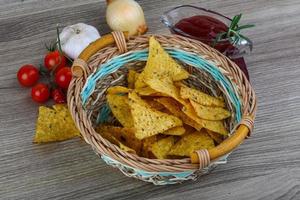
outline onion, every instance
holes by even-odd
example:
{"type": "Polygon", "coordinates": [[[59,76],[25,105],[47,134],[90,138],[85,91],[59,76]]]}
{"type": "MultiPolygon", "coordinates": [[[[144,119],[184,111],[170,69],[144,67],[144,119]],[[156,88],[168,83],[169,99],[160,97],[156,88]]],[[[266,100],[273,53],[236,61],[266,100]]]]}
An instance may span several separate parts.
{"type": "Polygon", "coordinates": [[[106,19],[107,22],[109,26],[112,30],[119,31],[125,31],[129,33],[129,35],[139,35],[144,34],[147,30],[147,26],[146,24],[143,10],[137,2],[133,0],[107,0],[106,19]]]}

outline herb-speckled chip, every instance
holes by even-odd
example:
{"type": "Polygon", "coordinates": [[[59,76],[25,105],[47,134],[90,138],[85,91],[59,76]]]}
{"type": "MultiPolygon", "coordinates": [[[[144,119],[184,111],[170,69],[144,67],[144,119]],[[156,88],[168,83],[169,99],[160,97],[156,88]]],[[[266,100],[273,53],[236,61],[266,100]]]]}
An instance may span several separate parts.
{"type": "Polygon", "coordinates": [[[135,136],[139,139],[143,139],[163,132],[171,128],[179,126],[182,126],[182,122],[179,118],[153,109],[145,102],[141,99],[133,93],[129,93],[129,103],[134,123],[134,127],[136,131],[135,136]],[[135,98],[139,98],[137,101],[135,98]]]}
{"type": "Polygon", "coordinates": [[[167,77],[168,77],[173,81],[177,81],[182,80],[188,78],[189,74],[189,73],[180,66],[162,47],[157,40],[153,37],[152,36],[149,40],[149,54],[146,65],[143,71],[139,76],[135,84],[135,88],[141,88],[147,86],[144,82],[145,79],[154,79],[152,78],[159,79],[167,77]]]}
{"type": "Polygon", "coordinates": [[[203,127],[214,132],[216,132],[225,136],[229,135],[228,134],[228,132],[224,125],[223,121],[221,120],[219,120],[215,121],[202,119],[198,117],[195,111],[191,105],[192,104],[188,104],[184,106],[182,110],[187,116],[193,120],[198,124],[199,124],[203,127]]]}
{"type": "Polygon", "coordinates": [[[113,87],[109,87],[107,90],[107,93],[110,94],[120,94],[127,93],[132,90],[123,86],[112,86],[113,87]]]}
{"type": "Polygon", "coordinates": [[[178,102],[171,98],[161,97],[163,98],[158,98],[154,100],[162,104],[165,108],[169,110],[169,112],[173,114],[175,116],[181,119],[183,122],[184,123],[190,126],[195,128],[197,130],[201,130],[201,129],[203,126],[187,116],[181,109],[182,107],[178,102]]]}
{"type": "Polygon", "coordinates": [[[168,136],[170,137],[163,138],[153,143],[152,148],[151,146],[151,151],[155,157],[159,159],[163,159],[167,158],[168,153],[171,149],[175,142],[175,137],[173,136],[168,136]]]}
{"type": "Polygon", "coordinates": [[[52,107],[55,109],[53,109],[42,106],[39,107],[39,113],[37,121],[36,129],[36,133],[34,138],[34,142],[37,143],[42,143],[60,141],[67,140],[81,135],[80,134],[73,121],[68,109],[66,105],[62,104],[58,104],[52,107]]]}
{"type": "Polygon", "coordinates": [[[171,149],[168,154],[170,155],[177,156],[182,156],[186,157],[190,156],[191,153],[197,150],[205,149],[209,149],[214,147],[215,146],[212,138],[203,130],[202,129],[199,133],[198,131],[193,133],[184,135],[171,149]]]}
{"type": "Polygon", "coordinates": [[[112,94],[107,94],[107,96],[106,96],[108,104],[113,114],[116,118],[124,127],[128,127],[129,128],[133,127],[133,120],[131,115],[131,111],[128,102],[128,97],[124,95],[112,94]]]}
{"type": "Polygon", "coordinates": [[[134,70],[129,70],[127,78],[128,86],[128,88],[133,89],[134,89],[134,86],[137,79],[139,75],[139,73],[134,70]]]}
{"type": "Polygon", "coordinates": [[[134,134],[134,128],[128,128],[113,126],[105,125],[101,125],[96,128],[96,131],[101,135],[108,140],[112,142],[118,146],[120,141],[123,145],[124,145],[129,147],[134,150],[137,154],[140,154],[142,145],[142,141],[136,138],[134,134]],[[115,143],[114,139],[111,139],[111,137],[113,137],[117,140],[119,141],[119,142],[115,143]]]}
{"type": "Polygon", "coordinates": [[[167,96],[171,97],[179,102],[184,105],[187,103],[180,97],[178,88],[175,86],[170,78],[164,78],[162,79],[147,79],[146,78],[145,83],[149,85],[149,87],[156,91],[161,93],[167,96]]]}
{"type": "Polygon", "coordinates": [[[221,107],[204,106],[192,100],[190,100],[190,102],[194,109],[198,117],[203,118],[201,119],[212,120],[222,120],[227,118],[230,117],[231,113],[227,110],[221,107]]]}
{"type": "Polygon", "coordinates": [[[194,101],[202,105],[206,106],[210,106],[225,107],[225,104],[223,100],[222,99],[211,96],[205,93],[195,89],[187,87],[181,87],[180,90],[180,94],[181,98],[185,99],[189,99],[194,101]]]}
{"type": "Polygon", "coordinates": [[[167,130],[162,133],[162,134],[169,135],[175,135],[179,136],[185,134],[186,131],[184,127],[180,126],[179,127],[175,127],[167,130]]]}

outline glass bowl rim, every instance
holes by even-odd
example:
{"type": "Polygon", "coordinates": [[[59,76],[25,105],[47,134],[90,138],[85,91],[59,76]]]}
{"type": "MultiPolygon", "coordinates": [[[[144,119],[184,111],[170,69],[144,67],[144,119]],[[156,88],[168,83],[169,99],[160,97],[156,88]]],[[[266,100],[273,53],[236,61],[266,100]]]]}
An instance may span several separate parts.
{"type": "MultiPolygon", "coordinates": [[[[181,8],[192,8],[200,10],[214,14],[224,18],[227,20],[232,21],[232,19],[226,16],[215,11],[210,10],[205,8],[192,5],[180,5],[163,12],[163,13],[160,18],[161,22],[166,25],[169,29],[173,30],[178,33],[179,33],[184,36],[187,37],[194,39],[200,39],[196,37],[188,34],[179,29],[174,26],[174,24],[170,24],[168,20],[166,20],[166,16],[170,13],[181,8]]],[[[223,39],[220,41],[218,42],[220,43],[229,41],[229,38],[225,39],[223,39]]],[[[211,40],[201,39],[201,40],[209,42],[213,41],[211,40]]]]}

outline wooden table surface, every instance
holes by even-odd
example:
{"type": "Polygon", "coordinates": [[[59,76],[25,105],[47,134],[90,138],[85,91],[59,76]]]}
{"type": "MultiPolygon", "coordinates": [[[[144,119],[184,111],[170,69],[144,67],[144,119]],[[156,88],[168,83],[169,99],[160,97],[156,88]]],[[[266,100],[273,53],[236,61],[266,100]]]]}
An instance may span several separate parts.
{"type": "Polygon", "coordinates": [[[117,170],[105,165],[83,141],[76,139],[64,142],[41,145],[32,144],[38,105],[32,102],[29,96],[30,90],[19,87],[16,78],[16,72],[20,66],[26,63],[40,64],[45,52],[44,43],[55,39],[55,29],[57,22],[66,25],[82,22],[96,26],[102,34],[109,31],[105,21],[105,3],[97,0],[67,0],[63,1],[47,0],[0,0],[0,199],[215,199],[300,199],[300,34],[300,0],[256,0],[250,1],[228,0],[203,1],[189,0],[181,1],[167,0],[139,1],[144,9],[151,33],[167,33],[168,31],[159,20],[161,13],[179,4],[191,4],[208,8],[232,16],[240,12],[244,13],[244,22],[257,24],[255,28],[247,31],[247,35],[255,42],[255,49],[247,59],[251,80],[258,96],[259,104],[256,126],[253,136],[242,145],[230,156],[228,164],[219,166],[210,174],[202,177],[196,182],[190,181],[179,185],[167,186],[156,186],[126,177],[117,170]]]}

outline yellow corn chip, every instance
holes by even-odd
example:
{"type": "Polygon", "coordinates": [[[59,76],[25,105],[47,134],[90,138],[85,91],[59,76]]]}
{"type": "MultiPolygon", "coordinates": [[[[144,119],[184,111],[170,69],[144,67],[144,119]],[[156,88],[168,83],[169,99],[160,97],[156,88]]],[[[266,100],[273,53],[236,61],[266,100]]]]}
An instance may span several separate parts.
{"type": "Polygon", "coordinates": [[[110,94],[118,94],[127,93],[131,91],[130,89],[123,86],[112,86],[114,87],[110,87],[107,89],[107,93],[110,94]]]}
{"type": "Polygon", "coordinates": [[[133,93],[129,93],[129,103],[134,123],[134,126],[136,130],[135,135],[138,139],[141,139],[155,135],[177,126],[182,126],[182,121],[178,118],[177,117],[160,112],[153,109],[147,104],[149,106],[145,106],[146,102],[141,99],[137,100],[136,102],[135,98],[140,97],[134,95],[133,93]],[[139,102],[143,102],[145,103],[140,103],[139,102]]]}
{"type": "Polygon", "coordinates": [[[181,81],[177,81],[173,83],[175,84],[174,85],[180,89],[182,87],[187,87],[187,85],[186,85],[181,81]]]}
{"type": "Polygon", "coordinates": [[[209,130],[206,130],[209,136],[218,144],[220,144],[223,140],[223,136],[217,133],[213,132],[209,130]]]}
{"type": "Polygon", "coordinates": [[[225,119],[229,117],[230,117],[231,113],[227,110],[221,107],[218,107],[204,106],[192,100],[190,100],[190,102],[194,109],[198,117],[203,118],[201,119],[214,120],[220,120],[225,119]]]}
{"type": "Polygon", "coordinates": [[[154,158],[156,157],[152,154],[151,149],[153,144],[158,140],[157,135],[156,135],[149,137],[142,140],[143,141],[142,148],[142,156],[149,158],[154,158]]]}
{"type": "Polygon", "coordinates": [[[225,127],[223,123],[223,121],[214,121],[202,119],[198,117],[193,108],[190,104],[186,104],[188,105],[184,106],[182,110],[186,115],[199,124],[203,127],[214,132],[216,132],[226,136],[228,135],[228,132],[225,127]]]}
{"type": "Polygon", "coordinates": [[[182,107],[178,102],[171,98],[167,98],[163,97],[164,98],[158,98],[154,100],[162,104],[167,109],[175,116],[181,119],[183,122],[184,123],[190,126],[195,128],[197,130],[201,130],[202,126],[190,118],[184,113],[183,113],[181,109],[182,107]]]}
{"type": "Polygon", "coordinates": [[[80,136],[80,133],[77,128],[76,128],[68,109],[66,105],[62,104],[58,105],[55,105],[53,109],[47,107],[41,106],[39,108],[39,113],[37,121],[36,129],[36,133],[34,138],[34,142],[37,143],[53,142],[57,141],[61,141],[73,138],[77,136],[80,136]]]}
{"type": "Polygon", "coordinates": [[[143,100],[152,108],[156,110],[162,111],[165,107],[161,104],[156,101],[155,101],[151,99],[148,98],[143,100]]]}
{"type": "Polygon", "coordinates": [[[195,128],[190,126],[186,124],[185,123],[183,127],[185,128],[185,134],[189,134],[197,131],[195,128]]]}
{"type": "Polygon", "coordinates": [[[130,92],[128,95],[129,100],[136,103],[146,107],[151,108],[151,107],[145,100],[141,99],[142,98],[138,96],[137,93],[133,92],[130,92]]]}
{"type": "Polygon", "coordinates": [[[102,137],[106,139],[113,144],[118,145],[119,145],[120,140],[119,142],[118,140],[111,132],[104,130],[102,130],[102,127],[97,127],[95,131],[101,135],[102,137]]]}
{"type": "Polygon", "coordinates": [[[133,127],[133,120],[131,114],[130,108],[128,102],[128,98],[129,97],[120,95],[114,94],[107,94],[107,101],[111,110],[113,114],[116,118],[124,127],[129,127],[127,128],[133,127]]]}
{"type": "Polygon", "coordinates": [[[145,87],[143,88],[138,88],[134,90],[135,92],[141,96],[163,96],[159,94],[159,92],[149,87],[145,87]]]}
{"type": "Polygon", "coordinates": [[[99,134],[113,144],[114,144],[120,147],[121,150],[122,148],[122,150],[130,153],[137,154],[135,150],[129,147],[124,144],[113,135],[109,132],[103,131],[101,130],[99,133],[99,134]]]}
{"type": "Polygon", "coordinates": [[[141,150],[142,145],[142,141],[136,138],[134,133],[134,129],[132,128],[128,128],[104,125],[101,125],[96,128],[96,130],[97,132],[104,137],[109,140],[109,137],[112,136],[116,138],[117,140],[121,142],[125,145],[135,150],[136,153],[139,154],[141,150]]]}
{"type": "Polygon", "coordinates": [[[186,131],[184,127],[180,126],[181,127],[176,127],[169,129],[162,133],[162,134],[169,135],[177,135],[177,136],[185,134],[186,131]]]}
{"type": "Polygon", "coordinates": [[[56,104],[52,106],[54,110],[58,112],[63,111],[61,112],[66,112],[67,110],[68,109],[66,104],[56,104]]]}
{"type": "Polygon", "coordinates": [[[175,138],[173,136],[169,136],[169,137],[164,138],[157,141],[152,145],[151,150],[151,151],[155,157],[159,159],[163,159],[167,158],[168,153],[174,144],[175,142],[175,138]]]}
{"type": "Polygon", "coordinates": [[[187,103],[180,97],[178,88],[176,88],[173,84],[173,83],[170,79],[166,78],[163,79],[149,79],[145,80],[145,83],[149,85],[149,87],[150,87],[156,91],[166,95],[173,98],[179,102],[184,105],[187,103]]]}
{"type": "Polygon", "coordinates": [[[223,121],[213,121],[201,119],[202,121],[202,125],[207,129],[220,134],[226,136],[228,136],[229,133],[225,127],[223,121]]]}
{"type": "Polygon", "coordinates": [[[214,147],[215,146],[213,140],[209,136],[204,130],[199,131],[201,132],[195,132],[190,134],[186,134],[182,136],[182,137],[171,149],[168,154],[169,155],[182,156],[190,156],[191,153],[197,150],[206,149],[210,149],[214,147]]]}
{"type": "Polygon", "coordinates": [[[133,154],[137,154],[135,150],[127,146],[120,142],[119,143],[120,150],[121,148],[122,150],[133,154]]]}
{"type": "Polygon", "coordinates": [[[139,88],[147,86],[144,82],[145,79],[159,79],[163,78],[168,77],[173,81],[177,81],[182,80],[188,78],[189,74],[189,73],[180,66],[161,46],[158,41],[156,41],[154,37],[151,37],[149,41],[149,54],[147,62],[145,67],[143,71],[138,78],[135,84],[135,88],[139,88]]]}
{"type": "Polygon", "coordinates": [[[194,101],[202,105],[206,106],[210,106],[225,107],[225,103],[221,99],[214,97],[211,96],[205,93],[198,90],[186,87],[181,87],[180,90],[180,94],[181,98],[185,99],[189,99],[194,101]]]}
{"type": "Polygon", "coordinates": [[[137,77],[138,79],[139,73],[134,70],[129,70],[127,78],[128,86],[128,88],[133,89],[134,89],[134,87],[137,77]]]}

